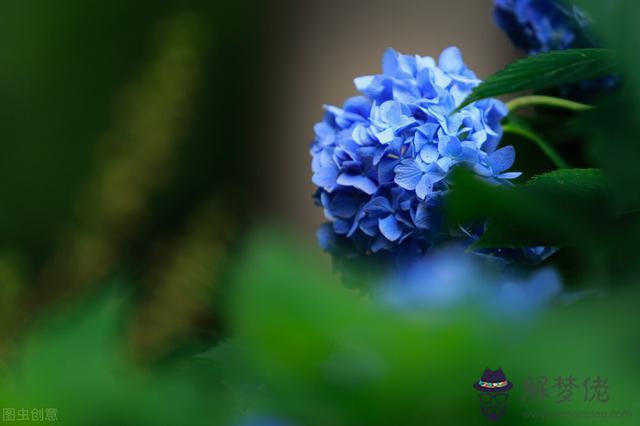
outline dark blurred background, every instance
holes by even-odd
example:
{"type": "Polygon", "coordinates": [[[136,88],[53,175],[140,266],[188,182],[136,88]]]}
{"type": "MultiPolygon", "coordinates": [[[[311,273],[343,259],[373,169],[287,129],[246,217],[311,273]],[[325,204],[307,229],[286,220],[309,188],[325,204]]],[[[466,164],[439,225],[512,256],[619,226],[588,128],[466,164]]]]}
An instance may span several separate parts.
{"type": "Polygon", "coordinates": [[[214,315],[225,292],[216,285],[226,272],[228,258],[254,224],[267,221],[286,224],[315,252],[315,229],[322,220],[321,210],[313,206],[308,149],[314,123],[322,118],[322,104],[339,104],[354,94],[353,77],[379,72],[381,55],[388,46],[403,52],[436,56],[448,45],[459,45],[467,64],[483,78],[518,55],[491,21],[491,0],[427,1],[326,1],[320,2],[239,0],[234,2],[197,0],[181,2],[164,0],[125,2],[32,0],[3,2],[0,8],[0,126],[4,148],[0,160],[0,277],[4,281],[0,295],[5,352],[21,330],[50,307],[72,300],[115,277],[126,277],[138,303],[131,335],[136,352],[151,359],[166,353],[188,338],[199,337],[210,343],[224,327],[214,315]]]}

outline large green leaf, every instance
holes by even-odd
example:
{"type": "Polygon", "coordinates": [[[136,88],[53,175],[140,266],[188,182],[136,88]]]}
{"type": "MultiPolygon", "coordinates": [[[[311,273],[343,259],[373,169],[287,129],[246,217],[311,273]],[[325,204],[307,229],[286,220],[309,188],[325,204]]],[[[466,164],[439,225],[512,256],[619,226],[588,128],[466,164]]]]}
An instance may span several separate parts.
{"type": "Polygon", "coordinates": [[[526,185],[526,187],[555,192],[561,192],[568,191],[577,196],[588,198],[602,195],[606,190],[606,180],[601,170],[592,168],[590,169],[566,169],[558,170],[532,177],[526,185]]]}
{"type": "Polygon", "coordinates": [[[527,90],[535,90],[611,75],[614,71],[614,62],[612,52],[606,49],[572,49],[561,51],[555,51],[532,56],[517,61],[492,75],[474,89],[458,108],[459,109],[471,103],[485,98],[527,90]]]}
{"type": "Polygon", "coordinates": [[[456,178],[454,189],[448,200],[448,211],[454,220],[460,223],[489,219],[492,225],[474,245],[473,248],[575,244],[573,245],[592,244],[590,231],[601,228],[602,224],[612,217],[611,207],[607,201],[607,187],[605,178],[598,169],[563,169],[534,177],[525,185],[514,187],[494,187],[487,185],[468,175],[462,175],[456,178]]]}
{"type": "MultiPolygon", "coordinates": [[[[538,203],[553,206],[554,215],[558,224],[562,224],[559,230],[554,225],[547,236],[549,242],[559,244],[572,243],[585,234],[593,222],[589,219],[591,214],[602,210],[597,208],[600,203],[605,204],[606,192],[606,181],[601,171],[597,169],[563,169],[535,176],[523,187],[519,189],[528,200],[534,200],[538,203]]],[[[540,232],[534,227],[524,232],[512,223],[504,221],[494,223],[476,243],[475,247],[498,247],[502,245],[513,246],[532,244],[540,234],[544,236],[545,232],[540,232]]],[[[607,210],[603,204],[602,211],[607,210]]]]}

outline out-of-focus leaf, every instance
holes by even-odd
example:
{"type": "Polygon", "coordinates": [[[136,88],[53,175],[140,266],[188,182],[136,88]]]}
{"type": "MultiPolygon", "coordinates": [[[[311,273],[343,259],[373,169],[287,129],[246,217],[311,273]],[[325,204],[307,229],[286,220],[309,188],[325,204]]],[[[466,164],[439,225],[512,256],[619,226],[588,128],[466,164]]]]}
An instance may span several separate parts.
{"type": "Polygon", "coordinates": [[[453,409],[469,420],[466,424],[482,424],[482,419],[475,415],[477,409],[475,397],[467,398],[472,383],[464,377],[475,377],[476,359],[486,359],[486,348],[473,343],[472,331],[456,321],[441,328],[427,329],[423,321],[387,311],[356,291],[345,289],[330,272],[322,269],[299,250],[272,236],[259,238],[249,250],[247,258],[239,267],[235,308],[232,313],[234,328],[246,346],[245,351],[272,398],[303,425],[387,425],[400,419],[403,425],[422,425],[426,421],[445,422],[453,409]],[[448,396],[444,404],[439,396],[444,393],[448,396]]]}
{"type": "Polygon", "coordinates": [[[481,239],[474,244],[474,248],[577,244],[584,244],[594,238],[594,227],[612,217],[611,208],[608,203],[605,179],[599,170],[589,169],[566,169],[552,172],[532,178],[528,184],[517,187],[498,187],[486,185],[465,173],[459,174],[455,182],[454,189],[448,199],[447,208],[454,221],[463,223],[475,220],[490,220],[492,224],[481,239]]]}
{"type": "MultiPolygon", "coordinates": [[[[587,377],[609,379],[610,406],[613,410],[634,411],[636,381],[640,374],[635,366],[640,347],[628,339],[638,331],[637,312],[629,292],[605,300],[593,299],[570,307],[560,306],[526,327],[512,323],[496,323],[486,315],[478,315],[472,308],[461,311],[449,310],[440,317],[427,312],[412,315],[388,309],[362,294],[342,288],[333,275],[322,269],[296,247],[273,235],[263,235],[254,242],[239,267],[234,308],[231,312],[239,350],[248,364],[235,366],[252,372],[262,391],[265,406],[295,423],[306,426],[325,425],[386,425],[400,423],[408,426],[430,424],[485,424],[476,393],[471,386],[485,368],[503,368],[514,387],[510,393],[506,421],[513,425],[528,424],[522,413],[557,409],[551,398],[556,395],[549,384],[549,399],[541,401],[527,399],[527,380],[546,375],[550,381],[559,376],[574,375],[581,385],[587,377]],[[611,354],[623,355],[611,364],[611,354]]],[[[596,410],[595,406],[584,402],[582,393],[576,389],[573,400],[562,407],[572,411],[596,410]]],[[[549,418],[547,423],[555,425],[582,425],[584,417],[549,418]]],[[[211,359],[228,357],[228,348],[222,347],[211,359]]],[[[621,418],[620,424],[633,424],[633,418],[621,418]]]]}
{"type": "Polygon", "coordinates": [[[15,348],[16,357],[8,363],[8,374],[0,383],[0,397],[3,407],[28,410],[30,416],[33,409],[54,409],[59,423],[67,425],[91,425],[136,424],[141,425],[184,424],[222,424],[226,411],[219,402],[221,398],[215,393],[220,390],[216,382],[207,383],[207,388],[199,388],[197,383],[211,365],[202,364],[195,375],[191,368],[183,368],[179,371],[166,364],[161,372],[147,371],[134,364],[127,354],[121,321],[124,316],[123,297],[112,294],[88,301],[82,308],[60,315],[52,314],[15,348]]]}
{"type": "Polygon", "coordinates": [[[640,19],[640,3],[633,0],[576,0],[576,2],[589,16],[595,31],[605,46],[610,49],[615,56],[615,61],[620,67],[624,80],[624,91],[632,90],[636,100],[640,99],[640,77],[637,72],[640,67],[640,58],[637,54],[637,41],[640,34],[640,29],[637,24],[640,19]]]}
{"type": "Polygon", "coordinates": [[[590,199],[593,197],[600,197],[604,196],[607,190],[606,178],[600,169],[567,169],[554,171],[535,176],[526,184],[527,187],[550,192],[566,192],[575,196],[584,197],[584,199],[590,199]]]}
{"type": "Polygon", "coordinates": [[[588,133],[591,144],[590,149],[593,159],[605,172],[611,181],[614,198],[620,209],[633,210],[640,204],[640,191],[635,190],[640,186],[640,175],[637,164],[640,157],[640,94],[640,57],[637,53],[640,36],[640,2],[629,0],[580,0],[576,2],[586,11],[604,45],[612,50],[620,67],[621,75],[620,88],[601,100],[596,110],[589,112],[584,118],[582,126],[588,133]]]}
{"type": "Polygon", "coordinates": [[[458,108],[459,109],[473,102],[486,98],[527,90],[537,90],[609,75],[615,71],[614,58],[611,52],[605,49],[570,49],[540,54],[516,61],[489,77],[474,89],[458,108]]]}

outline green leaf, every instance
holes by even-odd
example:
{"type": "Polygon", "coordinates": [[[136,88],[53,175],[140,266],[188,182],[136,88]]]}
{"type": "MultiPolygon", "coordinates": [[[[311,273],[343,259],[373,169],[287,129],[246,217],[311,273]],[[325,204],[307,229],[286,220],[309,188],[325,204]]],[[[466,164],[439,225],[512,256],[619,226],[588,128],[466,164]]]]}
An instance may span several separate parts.
{"type": "Polygon", "coordinates": [[[471,103],[485,98],[527,90],[535,90],[606,76],[614,73],[614,62],[612,52],[606,49],[595,49],[572,49],[539,54],[520,60],[508,65],[474,88],[471,94],[463,101],[458,110],[471,103]]]}
{"type": "Polygon", "coordinates": [[[590,168],[592,169],[570,169],[558,170],[532,177],[526,185],[526,187],[533,188],[550,192],[570,192],[576,196],[588,198],[594,196],[600,196],[605,192],[607,187],[605,177],[600,169],[590,168]]]}
{"type": "Polygon", "coordinates": [[[594,230],[603,229],[603,224],[610,220],[613,215],[607,196],[607,182],[599,169],[564,169],[533,177],[527,184],[510,188],[506,187],[492,187],[470,176],[462,174],[456,177],[453,190],[447,201],[447,210],[456,223],[467,223],[476,220],[489,220],[491,225],[479,240],[473,245],[471,249],[502,247],[573,244],[586,246],[596,244],[591,239],[594,230]]]}

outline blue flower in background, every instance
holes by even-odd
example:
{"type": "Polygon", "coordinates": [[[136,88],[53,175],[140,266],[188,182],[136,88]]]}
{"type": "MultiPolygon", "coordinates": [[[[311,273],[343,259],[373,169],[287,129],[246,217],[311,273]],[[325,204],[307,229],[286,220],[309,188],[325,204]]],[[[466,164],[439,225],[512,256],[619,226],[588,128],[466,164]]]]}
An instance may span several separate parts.
{"type": "Polygon", "coordinates": [[[479,177],[494,184],[504,184],[520,174],[508,171],[515,161],[514,147],[497,148],[502,134],[500,123],[507,111],[503,103],[494,99],[481,100],[458,111],[452,112],[480,81],[464,63],[458,49],[451,46],[443,51],[437,64],[434,58],[400,54],[390,48],[383,56],[383,74],[355,78],[356,88],[364,95],[348,99],[342,107],[326,106],[324,120],[315,126],[315,139],[311,147],[313,182],[318,188],[315,198],[330,223],[319,230],[318,237],[322,247],[332,252],[338,244],[344,246],[346,242],[355,253],[373,253],[406,249],[419,252],[425,252],[435,240],[448,235],[448,231],[442,229],[439,212],[442,196],[450,187],[449,175],[455,167],[463,166],[474,171],[479,177]]]}
{"type": "Polygon", "coordinates": [[[584,12],[578,7],[569,3],[555,0],[495,0],[494,18],[499,27],[505,31],[515,45],[530,54],[573,48],[593,47],[594,43],[589,39],[586,30],[591,24],[584,12]]]}
{"type": "MultiPolygon", "coordinates": [[[[494,19],[497,24],[509,37],[515,46],[524,50],[530,55],[557,50],[598,47],[598,43],[591,37],[591,22],[585,12],[571,1],[553,0],[495,0],[494,19]]],[[[580,100],[587,100],[603,91],[615,88],[619,81],[614,75],[601,78],[584,81],[559,87],[560,96],[580,100]]]]}
{"type": "Polygon", "coordinates": [[[400,268],[395,268],[377,290],[378,297],[381,302],[393,308],[431,312],[448,311],[452,308],[474,306],[482,310],[488,309],[487,313],[498,317],[521,318],[528,318],[542,309],[557,297],[562,296],[562,282],[560,276],[554,269],[548,267],[528,272],[510,270],[506,271],[487,259],[474,253],[468,253],[463,246],[447,246],[431,252],[423,258],[412,261],[400,268]]]}

